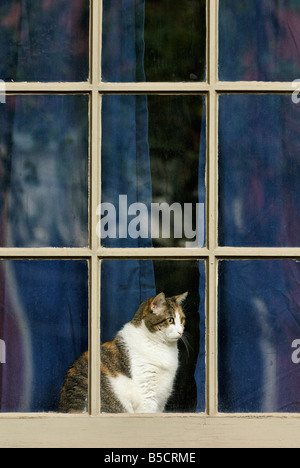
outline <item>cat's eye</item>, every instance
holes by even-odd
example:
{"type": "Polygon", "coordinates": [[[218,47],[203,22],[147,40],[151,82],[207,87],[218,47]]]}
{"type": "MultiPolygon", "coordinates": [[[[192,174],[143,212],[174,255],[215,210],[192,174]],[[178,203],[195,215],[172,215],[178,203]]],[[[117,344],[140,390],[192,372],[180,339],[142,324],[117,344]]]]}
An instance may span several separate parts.
{"type": "Polygon", "coordinates": [[[169,318],[168,321],[169,324],[174,324],[175,322],[174,318],[169,318]]]}

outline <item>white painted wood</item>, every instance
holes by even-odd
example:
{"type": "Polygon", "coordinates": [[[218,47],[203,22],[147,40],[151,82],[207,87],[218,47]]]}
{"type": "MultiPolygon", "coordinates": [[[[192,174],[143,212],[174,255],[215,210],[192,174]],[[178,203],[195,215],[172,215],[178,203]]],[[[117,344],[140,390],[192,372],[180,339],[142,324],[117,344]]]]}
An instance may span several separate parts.
{"type": "Polygon", "coordinates": [[[218,0],[208,0],[208,43],[207,52],[208,60],[207,83],[101,83],[101,27],[102,21],[101,0],[91,0],[91,66],[90,81],[82,83],[6,83],[6,91],[11,94],[54,93],[88,93],[90,97],[90,128],[91,132],[90,175],[91,184],[90,199],[90,246],[85,249],[0,249],[0,258],[7,259],[17,258],[42,259],[88,259],[90,267],[90,341],[90,416],[44,414],[36,415],[21,414],[17,415],[0,415],[0,447],[105,447],[109,448],[124,447],[186,448],[206,447],[299,447],[300,415],[279,415],[217,415],[217,265],[219,259],[268,258],[300,258],[300,248],[279,249],[218,247],[217,239],[218,227],[218,94],[239,92],[252,93],[292,93],[295,89],[292,83],[218,82],[218,0]],[[100,311],[100,260],[105,259],[122,259],[126,258],[165,259],[205,259],[207,271],[207,416],[200,415],[100,416],[99,380],[100,348],[99,341],[100,311]],[[206,182],[208,195],[207,219],[208,247],[201,249],[104,249],[100,247],[96,232],[96,209],[100,199],[101,161],[101,95],[105,93],[140,93],[205,94],[208,109],[207,132],[208,149],[206,182]]]}
{"type": "Polygon", "coordinates": [[[0,421],[0,448],[111,448],[171,448],[175,449],[184,448],[299,448],[300,444],[299,436],[300,426],[300,417],[267,417],[263,418],[255,417],[200,417],[186,416],[158,417],[80,417],[72,416],[64,417],[42,416],[37,418],[5,418],[0,421]]]}

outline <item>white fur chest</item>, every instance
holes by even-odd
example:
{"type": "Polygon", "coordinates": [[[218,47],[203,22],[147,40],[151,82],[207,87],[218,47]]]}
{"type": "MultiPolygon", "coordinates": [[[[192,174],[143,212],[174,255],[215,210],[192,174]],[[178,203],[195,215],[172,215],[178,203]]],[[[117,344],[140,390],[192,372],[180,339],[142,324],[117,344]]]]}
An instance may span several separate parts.
{"type": "MultiPolygon", "coordinates": [[[[124,328],[121,332],[121,335],[126,344],[128,350],[130,361],[132,377],[131,387],[133,411],[141,413],[162,412],[171,394],[178,366],[178,352],[177,343],[168,344],[160,341],[155,335],[150,333],[144,325],[137,327],[129,323],[124,328]]],[[[128,390],[125,394],[128,395],[128,390]]]]}

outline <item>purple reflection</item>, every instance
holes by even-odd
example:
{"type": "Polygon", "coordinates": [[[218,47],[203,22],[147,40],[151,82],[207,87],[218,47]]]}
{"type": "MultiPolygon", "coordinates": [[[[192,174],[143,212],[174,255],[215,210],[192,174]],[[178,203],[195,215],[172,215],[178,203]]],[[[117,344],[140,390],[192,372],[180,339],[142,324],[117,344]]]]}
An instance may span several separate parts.
{"type": "Polygon", "coordinates": [[[64,0],[13,0],[2,0],[0,7],[0,40],[1,44],[0,57],[0,78],[6,81],[87,81],[89,76],[89,0],[78,0],[74,1],[64,0]]]}
{"type": "Polygon", "coordinates": [[[219,409],[223,412],[300,412],[299,394],[300,376],[300,364],[292,357],[295,350],[293,343],[300,338],[300,296],[299,292],[300,266],[299,261],[285,260],[260,260],[242,261],[221,261],[219,271],[219,409]]]}
{"type": "Polygon", "coordinates": [[[220,79],[227,81],[293,81],[299,77],[300,57],[300,3],[296,0],[275,1],[263,0],[221,0],[220,5],[220,58],[219,65],[220,79]]]}
{"type": "Polygon", "coordinates": [[[88,245],[88,96],[67,96],[7,96],[7,103],[3,105],[0,117],[0,245],[4,247],[71,247],[88,245]]]}
{"type": "Polygon", "coordinates": [[[229,245],[239,247],[296,247],[300,245],[300,216],[298,206],[300,194],[299,178],[300,174],[300,160],[299,156],[300,142],[300,107],[292,103],[291,95],[225,95],[220,97],[219,161],[220,221],[219,241],[221,245],[229,245]]]}

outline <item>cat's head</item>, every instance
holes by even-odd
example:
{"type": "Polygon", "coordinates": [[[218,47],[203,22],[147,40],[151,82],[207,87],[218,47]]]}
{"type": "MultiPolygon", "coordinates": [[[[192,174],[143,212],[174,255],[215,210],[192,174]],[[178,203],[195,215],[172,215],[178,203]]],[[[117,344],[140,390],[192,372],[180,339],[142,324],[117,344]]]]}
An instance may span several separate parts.
{"type": "Polygon", "coordinates": [[[186,318],[182,306],[187,297],[188,293],[183,294],[169,298],[166,298],[164,293],[162,293],[157,296],[143,303],[137,312],[132,322],[136,326],[140,326],[143,322],[149,332],[156,335],[161,338],[162,341],[171,342],[177,342],[183,336],[186,318]]]}

